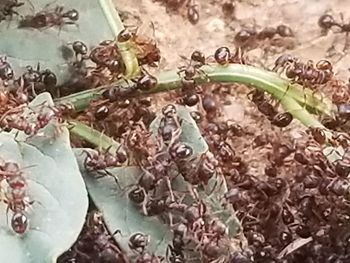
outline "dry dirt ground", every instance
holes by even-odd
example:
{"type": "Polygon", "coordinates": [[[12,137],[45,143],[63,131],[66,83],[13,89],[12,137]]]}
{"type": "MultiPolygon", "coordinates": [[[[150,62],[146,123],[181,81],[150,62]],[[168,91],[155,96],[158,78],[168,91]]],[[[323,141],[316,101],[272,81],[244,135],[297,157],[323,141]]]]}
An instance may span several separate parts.
{"type": "MultiPolygon", "coordinates": [[[[317,24],[318,18],[325,13],[331,13],[335,18],[340,20],[340,13],[343,12],[344,22],[350,21],[350,14],[343,11],[350,9],[350,1],[344,0],[263,0],[237,0],[234,16],[230,19],[224,17],[221,7],[222,0],[205,0],[197,1],[200,12],[200,19],[197,25],[191,25],[188,20],[177,14],[168,14],[161,3],[150,0],[114,0],[117,10],[127,14],[130,19],[125,20],[127,25],[135,25],[137,20],[145,23],[153,22],[155,26],[155,32],[163,57],[161,68],[173,68],[179,64],[180,59],[178,55],[189,55],[194,49],[198,49],[209,55],[213,53],[217,47],[224,45],[233,47],[234,34],[244,27],[256,24],[257,29],[269,26],[276,26],[283,23],[291,27],[296,36],[297,44],[295,50],[288,53],[293,53],[305,59],[319,60],[327,55],[327,49],[336,43],[336,48],[341,51],[345,41],[345,35],[329,33],[325,36],[321,36],[321,31],[317,24]]],[[[338,73],[346,76],[348,72],[345,65],[349,62],[350,57],[345,55],[335,66],[338,73]]],[[[277,55],[269,58],[268,67],[277,55]]],[[[330,59],[334,61],[340,60],[338,55],[330,59]]]]}
{"type": "MultiPolygon", "coordinates": [[[[253,26],[258,30],[268,26],[276,26],[282,24],[289,25],[295,35],[295,48],[286,52],[294,54],[304,60],[310,59],[316,61],[326,58],[332,62],[337,76],[346,81],[349,77],[348,67],[350,60],[350,54],[342,52],[346,38],[344,34],[329,32],[326,36],[322,34],[317,22],[320,16],[326,13],[332,14],[336,19],[340,21],[341,12],[350,8],[350,1],[344,0],[264,0],[235,0],[236,9],[233,16],[228,18],[224,16],[221,6],[224,0],[207,0],[195,1],[199,4],[200,16],[199,24],[193,25],[184,17],[175,13],[169,14],[161,3],[150,0],[114,0],[117,9],[125,18],[124,23],[128,26],[138,26],[142,23],[142,28],[146,28],[152,21],[155,29],[154,33],[160,48],[162,57],[159,69],[173,69],[184,62],[180,55],[190,56],[191,52],[197,49],[203,52],[208,56],[213,54],[218,47],[223,46],[234,48],[234,36],[240,29],[253,26]]],[[[250,51],[247,55],[250,60],[261,66],[271,68],[275,60],[281,53],[269,55],[266,60],[262,58],[262,48],[250,51]]],[[[350,22],[350,13],[343,13],[344,22],[350,22]]],[[[238,114],[243,121],[243,114],[238,114]]]]}
{"type": "MultiPolygon", "coordinates": [[[[199,4],[200,18],[198,24],[192,25],[185,17],[175,13],[167,13],[165,7],[161,3],[150,0],[115,0],[115,6],[122,16],[126,26],[139,26],[143,29],[152,22],[155,28],[154,33],[160,48],[162,57],[159,69],[174,69],[185,62],[179,55],[190,56],[191,52],[197,49],[203,52],[208,56],[212,55],[218,47],[223,46],[234,48],[234,35],[243,28],[252,26],[259,30],[268,26],[275,27],[280,24],[288,25],[293,31],[295,35],[295,49],[285,51],[306,60],[310,59],[316,61],[326,58],[332,62],[337,76],[346,81],[350,76],[348,67],[350,60],[350,55],[343,52],[346,36],[342,34],[330,32],[326,35],[322,34],[318,24],[319,17],[326,13],[332,14],[340,22],[341,12],[350,8],[350,1],[344,0],[263,0],[235,0],[236,9],[232,17],[225,17],[222,11],[222,4],[225,0],[207,0],[195,1],[199,4]]],[[[231,119],[237,122],[253,135],[250,139],[246,137],[241,141],[235,143],[242,156],[250,160],[250,168],[257,171],[261,169],[263,152],[257,154],[251,155],[252,150],[256,153],[256,149],[249,147],[255,137],[263,133],[278,137],[285,136],[290,136],[295,139],[300,137],[303,129],[296,120],[289,127],[282,130],[271,126],[270,124],[247,99],[247,89],[236,85],[232,87],[233,96],[226,99],[232,104],[224,107],[224,112],[227,119],[231,119]]],[[[262,58],[262,47],[247,52],[248,58],[256,64],[268,68],[272,68],[274,61],[281,53],[271,54],[266,58],[262,58]]],[[[343,12],[344,22],[350,22],[350,13],[343,12]]],[[[167,95],[160,94],[161,101],[168,100],[167,95]]]]}

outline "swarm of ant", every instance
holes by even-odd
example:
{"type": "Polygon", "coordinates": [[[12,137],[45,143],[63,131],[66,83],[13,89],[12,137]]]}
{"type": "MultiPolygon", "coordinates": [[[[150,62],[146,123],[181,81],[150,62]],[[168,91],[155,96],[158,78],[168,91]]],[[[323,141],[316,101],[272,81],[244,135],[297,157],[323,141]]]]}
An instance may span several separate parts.
{"type": "MultiPolygon", "coordinates": [[[[201,262],[274,262],[278,263],[317,262],[349,262],[349,232],[350,223],[349,198],[350,136],[340,130],[350,116],[350,103],[349,84],[335,78],[332,65],[328,60],[303,61],[295,56],[284,54],[278,57],[271,71],[316,93],[320,91],[330,95],[334,104],[338,105],[338,115],[333,119],[321,120],[327,128],[335,130],[330,139],[323,128],[309,127],[298,140],[280,135],[279,130],[288,127],[293,120],[292,112],[280,110],[276,101],[261,90],[253,90],[247,94],[249,101],[272,126],[270,131],[251,131],[238,123],[225,120],[220,100],[230,92],[224,84],[196,84],[195,76],[203,74],[202,67],[209,64],[225,66],[232,64],[250,64],[242,52],[261,42],[294,37],[293,32],[287,25],[280,25],[275,28],[266,28],[259,31],[242,29],[233,37],[238,47],[233,51],[223,45],[209,58],[197,50],[193,52],[185,65],[178,68],[182,87],[171,95],[172,103],[156,108],[152,97],[143,94],[157,86],[157,78],[151,75],[145,67],[155,67],[160,60],[160,52],[155,41],[126,30],[121,31],[116,40],[106,40],[90,50],[80,39],[66,45],[76,54],[72,64],[72,79],[61,86],[57,86],[57,78],[50,69],[41,69],[40,65],[28,65],[22,75],[16,76],[5,56],[0,58],[0,76],[2,87],[0,94],[0,129],[8,131],[14,129],[22,131],[29,136],[37,135],[53,119],[63,123],[63,118],[73,118],[89,125],[115,139],[121,145],[114,151],[85,152],[85,168],[89,171],[97,171],[102,176],[114,176],[105,169],[112,167],[120,167],[126,163],[138,165],[142,172],[136,184],[130,187],[125,193],[144,216],[158,216],[171,230],[173,237],[165,255],[155,255],[147,250],[152,237],[138,232],[130,235],[128,245],[131,253],[125,253],[113,239],[113,235],[124,234],[120,230],[112,234],[107,231],[100,212],[91,212],[78,240],[68,252],[60,257],[59,262],[191,262],[194,253],[201,262]],[[229,189],[222,198],[222,209],[233,208],[248,244],[233,252],[227,224],[217,217],[211,207],[198,196],[198,189],[212,178],[225,177],[229,189]],[[22,116],[26,104],[39,93],[46,91],[57,97],[101,86],[108,86],[100,98],[92,101],[82,113],[74,112],[74,106],[61,104],[30,113],[30,120],[22,116]],[[188,107],[210,150],[195,157],[192,147],[180,140],[183,120],[179,116],[175,103],[188,107]],[[117,45],[126,42],[131,43],[141,69],[140,75],[129,80],[127,87],[109,84],[123,78],[126,69],[122,51],[117,45]],[[344,148],[344,154],[336,162],[331,162],[323,152],[324,144],[344,148]],[[173,190],[172,183],[180,173],[190,186],[185,194],[173,190]],[[253,159],[257,152],[265,153],[261,161],[264,165],[263,170],[253,170],[253,159]],[[156,136],[151,135],[150,126],[157,115],[162,115],[156,136]],[[189,203],[184,201],[185,195],[191,195],[193,200],[189,203]],[[252,157],[247,157],[244,152],[251,153],[252,157]]],[[[0,178],[8,184],[5,195],[8,207],[13,213],[9,224],[15,233],[22,234],[29,230],[27,209],[31,202],[27,200],[25,174],[16,163],[0,160],[0,178]]],[[[43,28],[75,24],[80,17],[76,9],[67,10],[59,6],[50,11],[45,10],[21,20],[20,27],[43,28]]],[[[196,1],[162,1],[168,11],[186,12],[189,21],[195,25],[200,18],[196,1]]],[[[327,14],[320,17],[318,24],[324,31],[337,29],[348,34],[348,25],[327,14]]],[[[0,21],[18,14],[16,9],[24,3],[12,0],[0,2],[0,21]]],[[[231,0],[223,3],[223,11],[234,13],[231,0]]]]}

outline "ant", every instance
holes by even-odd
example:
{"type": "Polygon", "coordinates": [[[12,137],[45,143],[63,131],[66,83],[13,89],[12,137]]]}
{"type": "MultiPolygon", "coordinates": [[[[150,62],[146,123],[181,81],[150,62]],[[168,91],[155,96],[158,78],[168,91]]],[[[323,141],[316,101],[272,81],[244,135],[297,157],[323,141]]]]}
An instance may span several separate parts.
{"type": "Polygon", "coordinates": [[[23,18],[19,23],[19,28],[25,28],[32,27],[30,28],[40,29],[49,27],[58,26],[60,30],[64,25],[68,24],[72,24],[76,25],[76,21],[78,21],[79,17],[79,13],[76,9],[72,9],[64,12],[64,6],[57,6],[54,10],[50,11],[43,10],[33,15],[28,15],[23,18]]]}
{"type": "Polygon", "coordinates": [[[337,22],[334,18],[334,17],[328,14],[325,14],[320,17],[318,21],[318,24],[321,28],[324,33],[328,33],[326,32],[334,27],[338,27],[340,30],[340,31],[336,33],[345,33],[345,44],[343,50],[344,53],[349,47],[350,43],[349,43],[350,23],[344,23],[344,18],[342,12],[340,15],[341,18],[341,22],[337,22]]]}
{"type": "Polygon", "coordinates": [[[72,48],[75,54],[76,59],[78,62],[78,57],[80,54],[80,60],[86,59],[87,57],[88,49],[86,45],[86,44],[81,41],[74,41],[72,44],[72,48]]]}
{"type": "MultiPolygon", "coordinates": [[[[96,64],[96,68],[91,72],[91,75],[97,77],[99,82],[101,80],[101,75],[105,78],[117,78],[117,80],[124,71],[125,71],[125,67],[122,61],[120,53],[114,41],[107,40],[102,42],[96,47],[91,50],[89,57],[92,62],[96,64]],[[106,76],[105,72],[106,68],[109,72],[108,77],[106,76]]],[[[85,48],[82,50],[76,50],[80,53],[85,52],[85,48]]],[[[120,33],[118,38],[122,38],[122,33],[120,33]]]]}
{"type": "Polygon", "coordinates": [[[106,174],[102,174],[102,176],[109,175],[113,176],[117,182],[117,179],[111,174],[107,171],[105,169],[109,167],[116,167],[120,166],[125,162],[126,162],[128,158],[127,154],[122,146],[123,145],[120,145],[115,152],[115,154],[110,153],[109,150],[113,147],[111,146],[107,149],[105,153],[100,152],[102,151],[92,152],[84,151],[85,154],[86,152],[87,157],[86,157],[84,162],[84,166],[88,171],[105,170],[106,174]]]}
{"type": "Polygon", "coordinates": [[[293,119],[293,117],[291,113],[287,112],[282,113],[278,113],[273,106],[269,103],[265,97],[264,92],[256,90],[254,90],[248,94],[248,96],[252,94],[252,96],[250,99],[257,107],[260,112],[266,116],[271,123],[271,124],[281,128],[285,127],[289,125],[293,119]]]}
{"type": "MultiPolygon", "coordinates": [[[[179,71],[177,73],[180,77],[182,72],[183,73],[182,82],[183,86],[185,89],[185,91],[190,90],[190,87],[193,88],[195,87],[195,76],[198,74],[202,77],[208,78],[207,74],[202,70],[201,69],[202,66],[206,64],[206,60],[205,55],[201,52],[197,50],[195,50],[191,55],[190,61],[189,61],[188,65],[178,67],[179,71]]],[[[183,59],[188,60],[185,56],[181,56],[183,59]]]]}
{"type": "MultiPolygon", "coordinates": [[[[112,239],[112,235],[109,235],[104,224],[102,214],[97,211],[93,211],[88,214],[84,228],[79,239],[75,244],[72,249],[75,254],[75,259],[80,261],[87,262],[121,262],[125,263],[129,262],[125,257],[119,247],[114,243],[112,239]]],[[[114,237],[117,233],[121,234],[120,230],[118,230],[113,233],[114,237]]]]}
{"type": "MultiPolygon", "coordinates": [[[[125,28],[119,33],[117,38],[119,43],[123,43],[129,41],[132,43],[135,48],[137,60],[138,59],[139,66],[146,65],[153,67],[158,67],[157,63],[159,62],[161,58],[159,49],[156,41],[154,36],[152,38],[138,34],[136,28],[135,32],[131,32],[125,28]]],[[[152,22],[151,24],[153,32],[153,35],[155,35],[155,30],[154,25],[152,22]]]]}
{"type": "Polygon", "coordinates": [[[138,232],[136,233],[135,233],[129,237],[128,245],[130,249],[139,253],[142,254],[149,243],[150,241],[150,236],[139,232],[138,232]]]}
{"type": "Polygon", "coordinates": [[[187,4],[187,17],[190,22],[190,23],[194,25],[198,23],[199,19],[199,12],[197,6],[198,8],[198,4],[196,4],[194,0],[190,0],[187,4]]]}
{"type": "Polygon", "coordinates": [[[233,53],[232,54],[229,48],[224,46],[217,49],[214,54],[214,58],[217,64],[224,66],[229,64],[230,63],[234,63],[245,64],[245,60],[243,57],[242,49],[240,47],[235,49],[235,52],[233,53]]]}
{"type": "Polygon", "coordinates": [[[0,57],[0,79],[5,82],[2,82],[6,85],[9,80],[13,79],[14,75],[14,72],[10,64],[7,60],[7,59],[6,55],[5,57],[0,57]]]}
{"type": "Polygon", "coordinates": [[[11,129],[16,129],[23,132],[27,135],[32,136],[36,135],[40,129],[44,128],[51,120],[55,119],[61,120],[61,115],[58,109],[53,107],[49,107],[49,111],[45,111],[43,107],[40,112],[33,112],[35,117],[36,122],[33,122],[23,116],[17,114],[23,112],[23,107],[19,107],[15,109],[10,110],[1,117],[0,121],[1,127],[11,129]]]}
{"type": "Polygon", "coordinates": [[[278,38],[276,38],[277,35],[282,38],[290,38],[294,36],[294,34],[291,28],[285,25],[281,24],[276,27],[267,27],[259,31],[253,28],[245,28],[236,33],[234,39],[238,46],[244,48],[249,48],[247,47],[253,48],[260,44],[259,42],[267,39],[270,40],[270,45],[275,45],[278,44],[277,42],[278,38]],[[276,44],[274,42],[277,40],[276,44]]]}
{"type": "Polygon", "coordinates": [[[325,84],[331,80],[333,76],[333,68],[331,63],[327,60],[321,60],[316,63],[316,66],[310,59],[306,64],[301,62],[296,58],[288,54],[284,54],[276,59],[275,64],[273,71],[278,72],[281,68],[285,73],[286,77],[290,79],[294,82],[312,89],[315,90],[316,86],[325,84]]]}
{"type": "Polygon", "coordinates": [[[182,13],[183,9],[187,8],[187,19],[188,19],[190,23],[194,25],[198,23],[200,16],[199,17],[198,5],[195,0],[164,0],[166,1],[158,0],[152,0],[155,1],[162,1],[166,6],[166,10],[167,12],[176,11],[180,13],[182,13]]]}
{"type": "Polygon", "coordinates": [[[107,90],[102,93],[102,96],[107,99],[111,102],[113,102],[125,99],[128,97],[135,96],[133,95],[138,94],[139,90],[139,89],[138,85],[134,83],[134,84],[129,85],[128,87],[124,87],[121,85],[117,85],[109,87],[107,90]]]}
{"type": "Polygon", "coordinates": [[[185,262],[185,256],[183,250],[184,250],[185,242],[185,237],[187,233],[188,230],[186,225],[182,223],[180,223],[174,228],[173,233],[172,245],[169,244],[166,251],[166,257],[169,261],[171,263],[180,263],[185,262]],[[170,250],[170,254],[169,256],[169,252],[170,250]]]}
{"type": "Polygon", "coordinates": [[[39,93],[46,91],[47,89],[51,89],[56,86],[57,82],[57,78],[55,74],[50,70],[48,69],[42,70],[40,69],[40,65],[38,62],[36,69],[35,68],[34,70],[32,66],[26,66],[26,70],[19,79],[16,80],[17,84],[21,87],[27,92],[29,92],[30,96],[36,96],[38,92],[39,93]]]}
{"type": "Polygon", "coordinates": [[[158,83],[157,78],[147,73],[143,74],[135,81],[135,82],[138,89],[142,91],[148,91],[156,87],[157,83],[158,83]]]}
{"type": "Polygon", "coordinates": [[[34,203],[27,200],[26,191],[26,181],[17,163],[11,162],[3,162],[0,166],[0,173],[1,179],[6,179],[8,186],[8,190],[6,193],[6,201],[8,205],[7,210],[11,210],[13,213],[11,220],[11,226],[15,233],[20,234],[24,234],[28,227],[28,219],[25,210],[27,205],[34,203]]]}
{"type": "Polygon", "coordinates": [[[236,5],[234,1],[235,0],[228,0],[223,3],[221,8],[223,13],[226,18],[234,18],[235,13],[236,9],[236,5]]]}
{"type": "Polygon", "coordinates": [[[163,107],[162,111],[163,117],[162,117],[159,125],[158,132],[163,139],[165,143],[169,143],[171,141],[175,142],[173,141],[177,140],[180,135],[181,131],[181,125],[179,117],[178,117],[176,108],[173,104],[169,104],[164,107],[163,107]]]}

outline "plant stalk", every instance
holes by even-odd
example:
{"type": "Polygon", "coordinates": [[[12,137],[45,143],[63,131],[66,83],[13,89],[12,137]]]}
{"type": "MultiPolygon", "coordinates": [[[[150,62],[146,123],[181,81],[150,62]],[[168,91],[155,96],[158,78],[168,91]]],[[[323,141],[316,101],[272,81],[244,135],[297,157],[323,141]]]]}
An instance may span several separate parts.
{"type": "MultiPolygon", "coordinates": [[[[254,87],[260,90],[267,92],[279,100],[286,96],[292,98],[299,104],[306,107],[310,111],[324,114],[332,117],[336,111],[336,107],[332,104],[330,100],[324,97],[320,94],[303,87],[297,84],[291,84],[290,81],[281,78],[278,74],[251,66],[238,64],[231,64],[226,66],[214,65],[206,65],[200,68],[201,74],[197,74],[194,79],[196,83],[200,84],[208,82],[213,83],[217,82],[232,83],[239,83],[254,87]]],[[[105,90],[118,85],[125,85],[125,81],[124,81],[100,87],[96,89],[88,90],[65,97],[60,98],[55,101],[57,103],[71,103],[77,111],[82,111],[87,107],[92,99],[99,98],[105,90]]],[[[153,93],[164,92],[182,87],[182,77],[175,71],[165,71],[156,76],[158,83],[155,88],[137,95],[148,95],[153,93]]]]}
{"type": "Polygon", "coordinates": [[[110,137],[98,131],[93,128],[86,125],[78,121],[72,120],[68,120],[70,133],[90,143],[98,148],[98,149],[103,151],[110,150],[113,152],[115,152],[120,144],[114,140],[110,137]]]}

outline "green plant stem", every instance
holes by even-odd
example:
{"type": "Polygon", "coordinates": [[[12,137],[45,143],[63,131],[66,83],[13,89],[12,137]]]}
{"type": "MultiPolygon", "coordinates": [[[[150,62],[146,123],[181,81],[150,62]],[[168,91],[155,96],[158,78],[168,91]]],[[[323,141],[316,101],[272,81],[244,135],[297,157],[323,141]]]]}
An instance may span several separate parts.
{"type": "Polygon", "coordinates": [[[116,36],[118,35],[120,31],[124,29],[123,23],[122,22],[117,11],[116,10],[111,0],[99,0],[99,3],[107,20],[109,26],[112,31],[112,33],[116,36]]]}
{"type": "MultiPolygon", "coordinates": [[[[281,78],[278,74],[251,66],[236,64],[231,64],[227,66],[213,65],[204,65],[201,69],[202,74],[197,74],[194,79],[199,84],[209,82],[213,83],[218,82],[245,84],[269,93],[278,99],[286,96],[292,98],[300,104],[304,106],[309,110],[331,116],[336,112],[336,107],[325,97],[308,89],[304,89],[299,85],[290,83],[290,81],[281,78]]],[[[103,91],[116,85],[125,85],[125,81],[85,91],[55,100],[56,104],[60,102],[73,104],[76,110],[80,111],[87,107],[92,99],[100,97],[103,91]]],[[[182,87],[182,79],[176,71],[167,71],[159,74],[157,77],[158,84],[155,88],[141,94],[149,94],[167,91],[182,87]]]]}
{"type": "Polygon", "coordinates": [[[104,151],[109,150],[115,151],[118,147],[120,144],[108,136],[98,131],[93,128],[86,125],[78,121],[73,120],[69,120],[68,122],[70,127],[70,130],[71,134],[75,135],[84,140],[104,151]]]}
{"type": "Polygon", "coordinates": [[[137,76],[140,72],[140,68],[138,64],[138,60],[133,50],[132,45],[130,41],[128,41],[121,43],[122,42],[117,42],[117,46],[122,58],[125,67],[124,78],[127,79],[131,79],[137,76]]]}
{"type": "MultiPolygon", "coordinates": [[[[117,46],[122,58],[125,68],[124,77],[127,79],[135,77],[140,71],[137,58],[132,48],[131,42],[129,41],[123,43],[117,42],[117,46]]],[[[124,28],[123,24],[111,0],[99,0],[100,5],[102,9],[114,36],[116,39],[118,35],[124,28]]]]}

